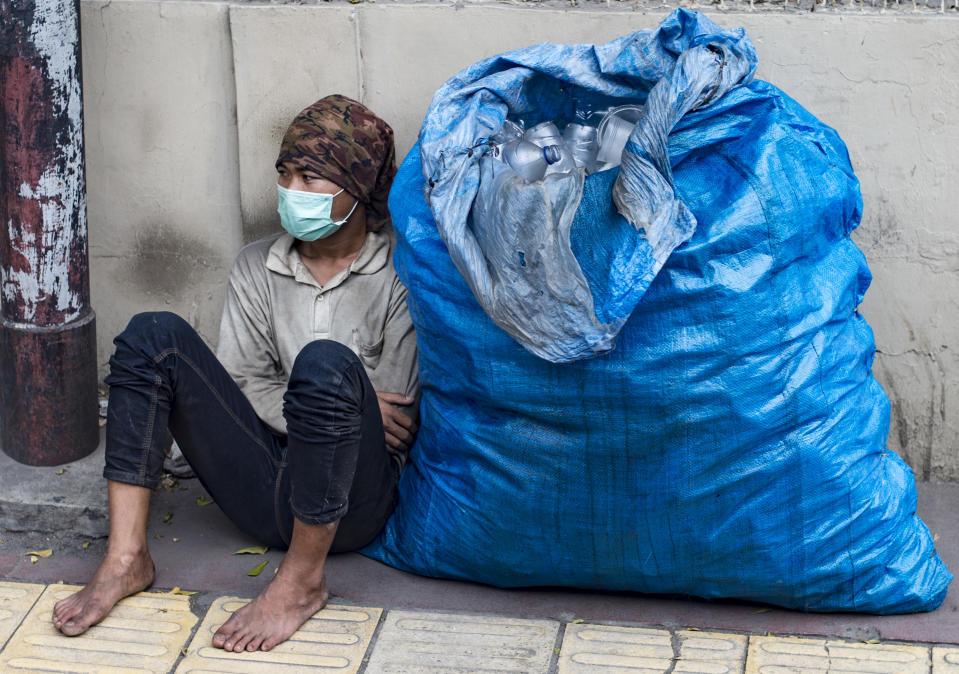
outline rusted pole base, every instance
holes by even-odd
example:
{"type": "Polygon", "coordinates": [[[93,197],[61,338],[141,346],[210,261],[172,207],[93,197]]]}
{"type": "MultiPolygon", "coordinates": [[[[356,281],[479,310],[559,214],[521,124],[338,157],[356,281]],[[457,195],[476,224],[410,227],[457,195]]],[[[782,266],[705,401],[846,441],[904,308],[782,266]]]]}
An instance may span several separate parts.
{"type": "Polygon", "coordinates": [[[38,466],[58,465],[83,458],[95,450],[99,442],[95,323],[94,311],[90,310],[81,319],[62,325],[43,327],[16,323],[0,318],[0,410],[0,446],[7,455],[21,463],[38,466]]]}

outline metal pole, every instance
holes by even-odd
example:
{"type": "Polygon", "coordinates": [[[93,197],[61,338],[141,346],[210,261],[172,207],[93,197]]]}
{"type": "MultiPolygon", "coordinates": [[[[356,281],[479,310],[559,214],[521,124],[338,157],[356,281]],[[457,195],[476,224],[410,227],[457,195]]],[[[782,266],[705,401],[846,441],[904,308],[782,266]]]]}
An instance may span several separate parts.
{"type": "Polygon", "coordinates": [[[98,445],[95,321],[89,298],[89,291],[80,59],[79,0],[0,0],[0,241],[0,448],[15,460],[32,465],[58,465],[89,455],[98,445]]]}

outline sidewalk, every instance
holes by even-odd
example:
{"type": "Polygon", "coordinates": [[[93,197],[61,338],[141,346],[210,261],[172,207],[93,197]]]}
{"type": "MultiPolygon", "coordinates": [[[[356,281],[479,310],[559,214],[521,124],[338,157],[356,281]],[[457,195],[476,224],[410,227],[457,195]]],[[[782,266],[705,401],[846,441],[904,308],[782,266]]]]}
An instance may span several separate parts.
{"type": "MultiPolygon", "coordinates": [[[[902,616],[807,614],[753,604],[549,588],[504,590],[471,583],[424,578],[401,572],[355,554],[333,556],[328,564],[332,606],[317,615],[290,642],[268,654],[230,654],[208,647],[212,633],[240,603],[235,598],[255,597],[272,575],[283,553],[232,554],[257,543],[235,529],[209,500],[195,479],[169,484],[155,495],[148,532],[158,573],[153,591],[131,598],[105,622],[81,638],[60,637],[48,622],[52,604],[69,589],[55,583],[83,583],[92,574],[104,551],[105,505],[99,455],[61,469],[20,467],[0,455],[0,579],[0,672],[16,669],[70,671],[192,671],[267,672],[300,671],[313,667],[347,672],[426,671],[614,672],[867,672],[959,674],[959,592],[953,586],[943,605],[933,613],[902,616]],[[47,549],[53,554],[32,560],[23,553],[47,549]],[[258,577],[246,575],[263,561],[267,563],[258,577]],[[195,595],[169,594],[174,586],[195,595]]],[[[959,484],[920,484],[919,513],[938,539],[939,553],[954,572],[959,566],[959,484]]]]}

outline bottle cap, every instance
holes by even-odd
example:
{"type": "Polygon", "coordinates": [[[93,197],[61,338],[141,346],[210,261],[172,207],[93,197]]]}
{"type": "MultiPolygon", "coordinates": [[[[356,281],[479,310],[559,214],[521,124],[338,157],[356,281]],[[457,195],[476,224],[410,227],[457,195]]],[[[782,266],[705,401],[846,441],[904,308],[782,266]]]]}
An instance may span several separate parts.
{"type": "Polygon", "coordinates": [[[548,164],[554,164],[560,161],[562,156],[560,147],[557,145],[549,145],[542,148],[544,158],[548,164]]]}

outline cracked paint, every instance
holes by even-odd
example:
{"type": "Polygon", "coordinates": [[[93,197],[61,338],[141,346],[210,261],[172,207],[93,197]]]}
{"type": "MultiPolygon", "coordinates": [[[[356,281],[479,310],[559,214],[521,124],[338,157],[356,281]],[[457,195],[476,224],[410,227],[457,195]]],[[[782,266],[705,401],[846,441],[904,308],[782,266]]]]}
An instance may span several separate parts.
{"type": "Polygon", "coordinates": [[[7,202],[5,223],[8,246],[3,255],[1,284],[4,315],[16,323],[43,326],[58,325],[79,319],[88,307],[86,243],[87,231],[82,136],[82,100],[78,68],[77,3],[59,0],[35,0],[31,6],[16,9],[29,20],[23,32],[12,30],[12,55],[4,65],[3,77],[8,95],[5,105],[5,151],[10,167],[4,190],[7,202]]]}

